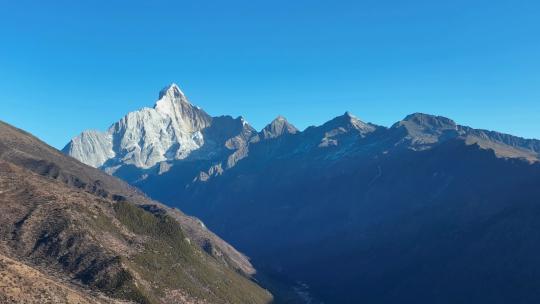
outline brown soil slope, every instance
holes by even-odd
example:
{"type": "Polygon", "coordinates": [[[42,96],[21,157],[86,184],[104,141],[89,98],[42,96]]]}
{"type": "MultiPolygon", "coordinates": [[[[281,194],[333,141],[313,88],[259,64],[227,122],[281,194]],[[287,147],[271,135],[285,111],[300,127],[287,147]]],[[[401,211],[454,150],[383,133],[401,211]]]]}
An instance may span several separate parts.
{"type": "Polygon", "coordinates": [[[2,279],[0,289],[1,298],[20,303],[32,303],[41,299],[54,303],[106,303],[119,300],[141,303],[269,303],[272,296],[248,277],[254,271],[247,258],[209,231],[197,220],[150,200],[136,190],[116,179],[67,157],[28,134],[0,122],[0,246],[2,279]],[[30,282],[36,282],[30,293],[25,286],[30,282]]]}

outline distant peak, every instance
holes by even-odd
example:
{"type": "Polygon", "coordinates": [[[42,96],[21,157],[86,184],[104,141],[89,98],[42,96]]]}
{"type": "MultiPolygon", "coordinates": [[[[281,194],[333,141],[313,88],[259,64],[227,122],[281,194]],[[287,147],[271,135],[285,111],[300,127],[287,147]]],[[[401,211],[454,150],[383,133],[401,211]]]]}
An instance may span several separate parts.
{"type": "Polygon", "coordinates": [[[184,97],[184,93],[181,90],[177,84],[173,83],[163,88],[159,93],[159,99],[161,99],[166,96],[169,97],[173,98],[184,97]]]}
{"type": "Polygon", "coordinates": [[[411,148],[416,149],[418,148],[423,149],[431,145],[459,136],[459,126],[452,120],[445,117],[432,115],[421,113],[414,113],[407,116],[402,120],[394,124],[391,128],[403,133],[402,134],[411,148]]]}
{"type": "Polygon", "coordinates": [[[284,124],[290,125],[292,126],[284,116],[280,115],[279,115],[271,121],[267,126],[273,125],[284,124]]]}
{"type": "Polygon", "coordinates": [[[284,116],[279,115],[269,124],[262,130],[263,137],[267,139],[270,138],[275,138],[285,134],[294,134],[298,132],[298,129],[294,125],[290,124],[284,116]]]}
{"type": "Polygon", "coordinates": [[[354,129],[359,131],[362,133],[368,133],[373,131],[377,128],[376,126],[362,121],[351,113],[348,111],[343,114],[334,118],[321,126],[327,130],[330,130],[340,128],[347,130],[351,130],[354,129]]]}
{"type": "Polygon", "coordinates": [[[346,111],[345,113],[341,115],[334,118],[334,120],[344,121],[348,122],[355,121],[360,121],[360,119],[349,111],[346,111]]]}
{"type": "Polygon", "coordinates": [[[355,123],[359,122],[360,123],[364,123],[349,111],[346,111],[345,113],[341,115],[336,117],[329,122],[339,123],[337,124],[342,123],[348,124],[351,123],[355,123]]]}
{"type": "Polygon", "coordinates": [[[278,115],[268,126],[275,125],[286,125],[296,129],[293,125],[289,123],[287,119],[283,116],[282,115],[278,115]]]}
{"type": "Polygon", "coordinates": [[[408,123],[412,123],[426,128],[435,129],[456,129],[457,125],[454,121],[448,118],[441,116],[437,116],[428,114],[420,113],[414,113],[405,117],[402,122],[408,123]]]}

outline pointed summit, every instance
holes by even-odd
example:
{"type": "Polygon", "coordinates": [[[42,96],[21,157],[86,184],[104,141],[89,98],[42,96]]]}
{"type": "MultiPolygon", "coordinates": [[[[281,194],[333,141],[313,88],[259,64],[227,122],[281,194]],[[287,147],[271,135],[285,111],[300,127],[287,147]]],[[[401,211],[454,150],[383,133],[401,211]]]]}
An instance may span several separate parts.
{"type": "Polygon", "coordinates": [[[335,118],[327,122],[323,126],[324,128],[329,130],[341,128],[341,129],[348,130],[355,129],[361,131],[361,133],[368,133],[374,131],[376,127],[373,125],[362,121],[352,114],[351,112],[347,111],[343,115],[335,117],[335,118]]]}
{"type": "Polygon", "coordinates": [[[345,112],[345,113],[339,116],[338,116],[328,122],[333,122],[345,124],[348,124],[356,122],[363,122],[360,120],[350,112],[348,111],[345,112]]]}
{"type": "Polygon", "coordinates": [[[161,90],[159,99],[152,108],[144,108],[128,113],[120,120],[112,124],[106,132],[85,132],[75,138],[64,148],[64,152],[92,166],[101,168],[111,173],[119,167],[115,166],[102,167],[108,163],[117,163],[133,165],[140,168],[149,168],[163,161],[170,161],[185,158],[192,152],[203,146],[205,142],[202,130],[210,126],[213,118],[201,109],[190,104],[180,89],[176,84],[172,84],[161,90]]]}
{"type": "Polygon", "coordinates": [[[269,139],[278,137],[287,134],[294,134],[298,132],[298,129],[293,125],[288,122],[285,117],[279,115],[269,124],[261,131],[262,137],[265,139],[269,139]]]}
{"type": "Polygon", "coordinates": [[[173,83],[168,86],[162,89],[159,93],[159,98],[156,102],[154,108],[159,112],[165,114],[172,115],[180,108],[181,108],[183,103],[188,104],[186,105],[192,106],[187,99],[184,94],[176,84],[173,83]]]}
{"type": "Polygon", "coordinates": [[[173,83],[161,90],[159,96],[160,96],[159,100],[155,103],[154,109],[161,114],[170,117],[180,125],[187,125],[190,130],[203,128],[209,124],[210,116],[198,107],[191,104],[177,85],[173,83]]]}
{"type": "Polygon", "coordinates": [[[171,83],[171,84],[163,88],[159,93],[159,98],[157,98],[161,100],[161,99],[166,96],[172,98],[176,98],[185,97],[184,93],[181,90],[177,84],[173,83],[171,83]]]}

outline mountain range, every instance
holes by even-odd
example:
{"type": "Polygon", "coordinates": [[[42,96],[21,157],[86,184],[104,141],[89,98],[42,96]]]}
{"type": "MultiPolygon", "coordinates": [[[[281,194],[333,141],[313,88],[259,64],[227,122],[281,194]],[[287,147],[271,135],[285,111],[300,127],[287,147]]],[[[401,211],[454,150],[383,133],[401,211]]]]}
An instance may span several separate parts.
{"type": "Polygon", "coordinates": [[[279,116],[259,132],[249,125],[243,117],[233,118],[229,116],[212,117],[200,108],[191,104],[177,85],[173,84],[160,91],[158,99],[153,108],[145,108],[129,113],[120,120],[112,125],[104,132],[92,130],[85,131],[71,140],[62,151],[86,164],[113,174],[124,175],[116,172],[127,171],[131,168],[151,173],[157,169],[158,174],[162,174],[178,163],[193,162],[205,162],[213,164],[200,173],[222,174],[223,170],[231,168],[241,159],[248,155],[249,147],[261,142],[287,135],[302,133],[303,141],[321,148],[340,145],[342,149],[344,144],[338,144],[338,136],[351,132],[362,137],[385,130],[389,137],[398,130],[406,130],[407,135],[402,139],[411,148],[417,150],[426,149],[440,142],[457,138],[463,139],[468,144],[475,144],[485,149],[492,149],[499,157],[523,158],[531,161],[538,160],[540,153],[540,140],[526,139],[501,133],[462,126],[447,118],[419,113],[412,114],[389,128],[363,122],[348,112],[319,127],[310,127],[302,132],[287,121],[285,117],[279,116]]]}
{"type": "Polygon", "coordinates": [[[448,118],[420,113],[412,114],[389,127],[364,122],[348,112],[319,126],[299,131],[281,115],[260,131],[255,130],[242,117],[212,116],[190,103],[178,86],[173,84],[162,90],[153,108],[146,108],[130,113],[104,131],[86,131],[71,140],[62,151],[84,163],[121,178],[151,197],[199,218],[212,230],[251,257],[263,285],[267,284],[281,302],[296,301],[273,284],[281,281],[306,303],[415,303],[419,302],[434,303],[534,303],[539,301],[540,260],[536,256],[540,238],[537,219],[540,214],[540,141],[460,125],[448,118]]]}

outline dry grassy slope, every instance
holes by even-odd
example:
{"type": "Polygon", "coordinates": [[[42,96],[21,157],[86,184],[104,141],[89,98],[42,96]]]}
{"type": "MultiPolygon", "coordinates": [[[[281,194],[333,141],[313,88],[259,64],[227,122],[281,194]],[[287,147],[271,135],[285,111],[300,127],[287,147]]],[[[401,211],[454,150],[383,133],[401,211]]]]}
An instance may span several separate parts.
{"type": "MultiPolygon", "coordinates": [[[[92,181],[89,177],[99,177],[103,180],[113,179],[74,163],[88,171],[79,178],[76,172],[64,163],[56,164],[64,158],[31,136],[21,133],[22,141],[17,141],[17,131],[3,124],[0,130],[0,237],[0,253],[17,259],[22,267],[7,268],[6,277],[18,278],[22,286],[31,279],[21,275],[20,270],[25,267],[32,267],[53,283],[55,278],[81,285],[83,295],[96,293],[117,299],[122,299],[142,303],[269,303],[271,295],[247,278],[240,270],[243,256],[202,227],[197,220],[167,209],[147,199],[117,180],[110,189],[105,182],[98,182],[100,189],[87,186],[90,182],[95,185],[97,180],[92,181]],[[112,189],[121,190],[122,199],[112,189]],[[225,249],[238,255],[227,256],[225,249]],[[140,205],[131,204],[132,200],[140,205]],[[53,168],[48,171],[41,168],[53,168]]],[[[59,284],[57,292],[58,302],[62,302],[61,297],[76,296],[77,292],[71,293],[68,286],[59,284]]],[[[9,289],[2,293],[3,297],[15,296],[16,291],[9,289]]],[[[20,292],[18,302],[26,301],[28,294],[20,292]]],[[[92,301],[92,296],[87,296],[86,301],[92,301]]]]}
{"type": "Polygon", "coordinates": [[[493,150],[496,156],[503,158],[521,158],[526,160],[530,162],[539,162],[539,155],[533,151],[521,148],[508,145],[495,141],[486,139],[478,136],[471,135],[465,137],[465,142],[468,144],[478,144],[481,148],[493,150]]]}
{"type": "Polygon", "coordinates": [[[180,210],[166,207],[158,202],[151,200],[138,190],[119,179],[111,176],[99,170],[81,163],[75,159],[65,155],[28,133],[0,121],[0,159],[4,160],[32,171],[40,175],[51,177],[69,185],[95,194],[102,197],[117,200],[127,199],[134,203],[144,205],[154,205],[163,210],[179,221],[188,237],[202,248],[217,257],[224,263],[248,275],[253,275],[255,271],[248,258],[210,231],[206,229],[198,219],[183,214],[180,210]]]}
{"type": "Polygon", "coordinates": [[[64,281],[58,280],[45,274],[38,270],[16,260],[0,254],[0,303],[11,304],[19,304],[23,303],[28,304],[54,303],[63,304],[99,304],[128,303],[120,300],[115,300],[96,294],[92,294],[82,291],[80,287],[64,281]]]}

